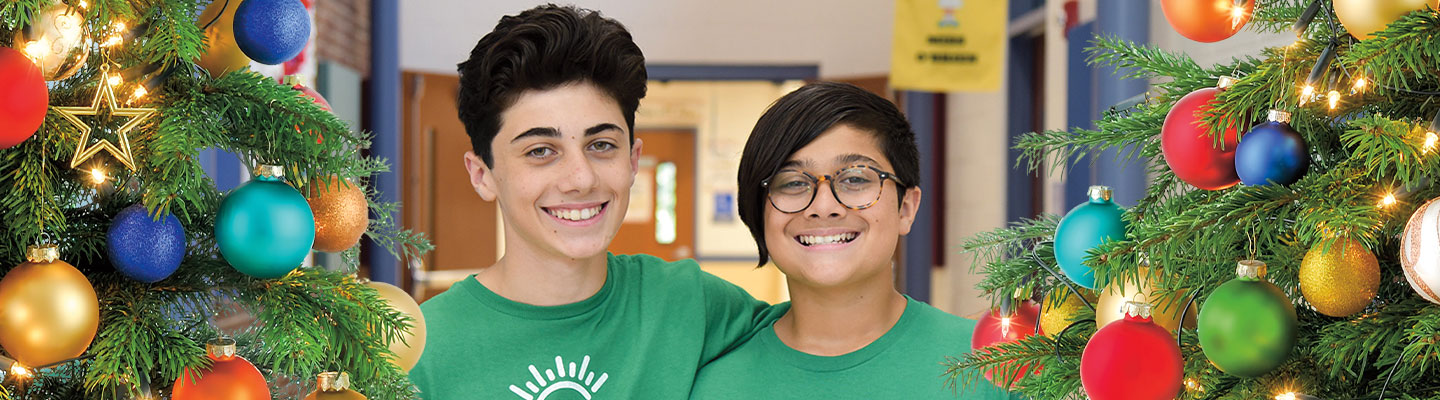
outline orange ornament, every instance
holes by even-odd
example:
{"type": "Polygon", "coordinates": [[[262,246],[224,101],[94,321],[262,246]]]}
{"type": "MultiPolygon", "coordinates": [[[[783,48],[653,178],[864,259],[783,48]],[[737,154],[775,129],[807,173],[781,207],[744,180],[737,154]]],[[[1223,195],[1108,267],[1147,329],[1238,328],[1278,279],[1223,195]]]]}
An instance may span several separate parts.
{"type": "Polygon", "coordinates": [[[316,234],[312,248],[317,251],[336,252],[345,250],[354,246],[368,227],[368,202],[363,192],[358,185],[337,177],[332,176],[328,185],[318,179],[311,179],[306,196],[315,218],[316,234]]]}
{"type": "Polygon", "coordinates": [[[348,374],[343,372],[321,372],[317,378],[317,389],[305,397],[304,400],[368,400],[368,398],[361,394],[350,389],[348,374]]]}
{"type": "Polygon", "coordinates": [[[270,400],[271,396],[268,385],[263,376],[253,364],[236,354],[236,345],[233,339],[223,337],[207,344],[208,357],[212,360],[212,364],[208,370],[199,371],[189,368],[177,379],[172,392],[172,400],[270,400]]]}
{"type": "Polygon", "coordinates": [[[1161,4],[1163,12],[1168,22],[1178,33],[1194,41],[1210,43],[1226,39],[1234,35],[1251,19],[1254,9],[1254,0],[1246,0],[1238,6],[1234,0],[1163,0],[1161,4]]]}

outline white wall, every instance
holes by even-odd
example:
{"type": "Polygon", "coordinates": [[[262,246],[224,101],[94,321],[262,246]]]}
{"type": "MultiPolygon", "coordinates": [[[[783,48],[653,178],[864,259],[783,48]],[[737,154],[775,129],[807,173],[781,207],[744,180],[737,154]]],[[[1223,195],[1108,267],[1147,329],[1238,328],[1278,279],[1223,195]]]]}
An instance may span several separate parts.
{"type": "MultiPolygon", "coordinates": [[[[888,73],[894,11],[891,0],[854,0],[841,2],[820,0],[678,0],[656,1],[632,0],[578,0],[575,5],[596,10],[625,24],[651,63],[788,64],[819,65],[822,77],[845,77],[888,73]]],[[[534,0],[401,0],[400,45],[401,67],[406,70],[454,73],[456,64],[466,58],[480,37],[491,30],[500,18],[546,2],[534,0]]]]}

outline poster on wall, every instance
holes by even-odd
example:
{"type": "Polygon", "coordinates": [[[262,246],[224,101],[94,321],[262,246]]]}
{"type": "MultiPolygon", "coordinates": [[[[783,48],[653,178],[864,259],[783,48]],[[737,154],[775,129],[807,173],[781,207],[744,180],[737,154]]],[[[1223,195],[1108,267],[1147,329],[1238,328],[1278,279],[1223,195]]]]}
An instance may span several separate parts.
{"type": "Polygon", "coordinates": [[[890,83],[895,89],[937,92],[975,92],[996,91],[1000,89],[1007,41],[1008,0],[896,0],[890,83]]]}

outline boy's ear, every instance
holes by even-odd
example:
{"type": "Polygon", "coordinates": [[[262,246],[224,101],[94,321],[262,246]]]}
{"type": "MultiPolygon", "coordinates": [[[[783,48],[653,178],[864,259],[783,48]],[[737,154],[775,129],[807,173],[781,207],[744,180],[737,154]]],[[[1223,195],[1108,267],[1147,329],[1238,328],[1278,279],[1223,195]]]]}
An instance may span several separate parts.
{"type": "Polygon", "coordinates": [[[909,233],[915,219],[922,197],[922,193],[920,187],[912,187],[907,189],[900,205],[900,215],[901,219],[900,234],[905,235],[909,233]]]}
{"type": "Polygon", "coordinates": [[[488,166],[471,151],[467,151],[464,155],[464,161],[465,167],[469,175],[470,181],[476,192],[484,201],[495,201],[498,193],[495,186],[493,170],[488,166]]]}
{"type": "Polygon", "coordinates": [[[637,174],[639,169],[638,164],[640,158],[641,152],[643,146],[643,142],[640,138],[635,138],[632,145],[631,159],[632,169],[632,177],[637,174]]]}

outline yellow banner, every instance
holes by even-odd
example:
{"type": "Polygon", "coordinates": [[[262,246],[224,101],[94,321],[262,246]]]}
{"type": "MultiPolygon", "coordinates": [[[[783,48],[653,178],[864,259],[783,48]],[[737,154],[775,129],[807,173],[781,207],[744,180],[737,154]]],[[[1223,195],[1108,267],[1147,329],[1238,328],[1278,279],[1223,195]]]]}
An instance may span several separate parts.
{"type": "Polygon", "coordinates": [[[1008,0],[896,0],[895,24],[890,83],[895,89],[939,92],[958,91],[995,91],[1000,89],[1006,52],[1008,0]]]}

